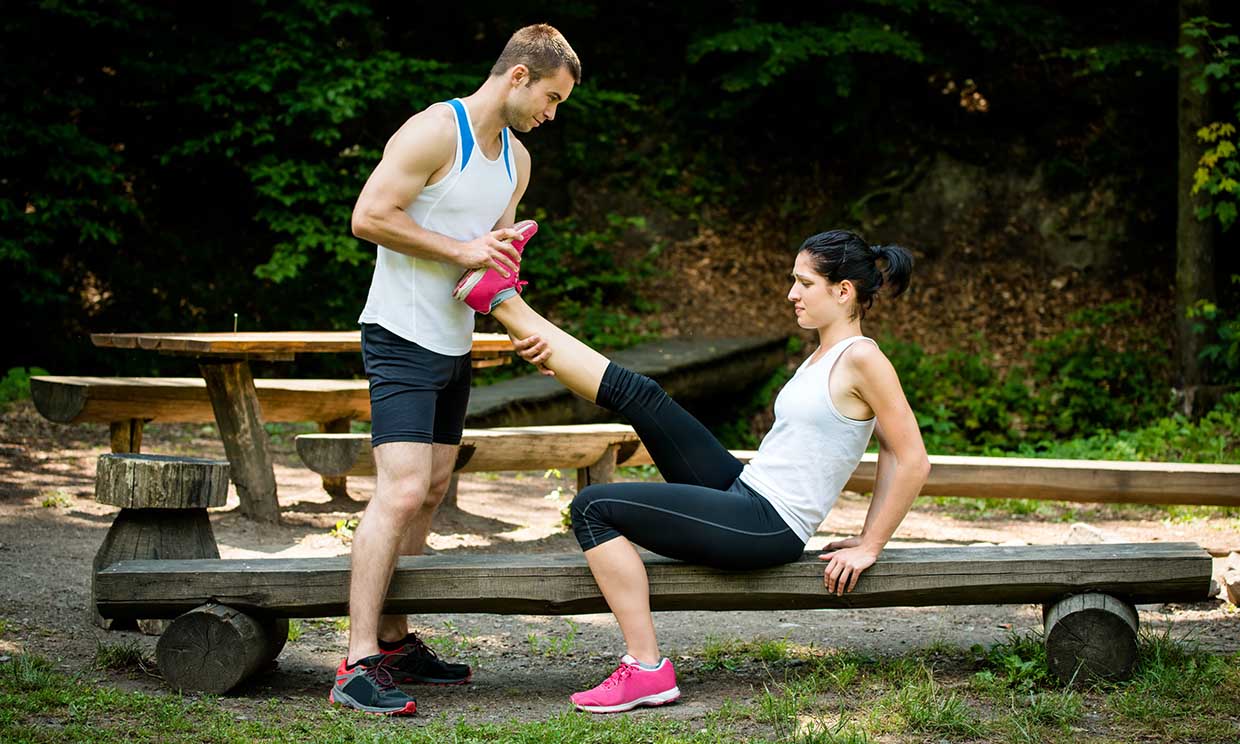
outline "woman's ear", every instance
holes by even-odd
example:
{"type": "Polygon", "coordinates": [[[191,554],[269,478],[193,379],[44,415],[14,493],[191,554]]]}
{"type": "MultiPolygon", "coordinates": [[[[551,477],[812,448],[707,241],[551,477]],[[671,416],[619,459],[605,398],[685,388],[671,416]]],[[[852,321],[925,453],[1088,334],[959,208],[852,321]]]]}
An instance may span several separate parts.
{"type": "Polygon", "coordinates": [[[842,304],[851,299],[855,291],[855,288],[851,280],[846,279],[836,284],[837,301],[842,304]]]}

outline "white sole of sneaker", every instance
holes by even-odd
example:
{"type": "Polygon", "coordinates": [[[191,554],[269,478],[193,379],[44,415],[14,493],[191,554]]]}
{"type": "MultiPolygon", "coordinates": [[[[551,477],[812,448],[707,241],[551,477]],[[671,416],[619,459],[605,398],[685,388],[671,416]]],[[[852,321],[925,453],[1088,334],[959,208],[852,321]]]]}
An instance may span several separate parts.
{"type": "Polygon", "coordinates": [[[484,276],[486,269],[476,269],[469,272],[462,277],[453,293],[453,297],[457,300],[464,301],[484,276]]]}
{"type": "Polygon", "coordinates": [[[627,711],[640,706],[647,706],[654,707],[673,702],[681,696],[678,687],[674,687],[669,690],[653,695],[646,696],[623,704],[611,706],[592,706],[576,704],[578,710],[594,713],[610,713],[627,711]]]}

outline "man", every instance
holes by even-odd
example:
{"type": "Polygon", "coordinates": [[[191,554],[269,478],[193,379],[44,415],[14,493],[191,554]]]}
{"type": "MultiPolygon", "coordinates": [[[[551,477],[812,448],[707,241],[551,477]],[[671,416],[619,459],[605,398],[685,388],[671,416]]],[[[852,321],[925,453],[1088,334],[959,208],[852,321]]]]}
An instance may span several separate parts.
{"type": "Polygon", "coordinates": [[[397,555],[422,554],[435,509],[446,493],[459,447],[469,394],[473,309],[453,298],[458,286],[472,285],[485,274],[484,286],[463,289],[473,306],[483,292],[481,309],[516,292],[520,249],[536,229],[532,222],[514,227],[516,209],[530,178],[530,155],[509,130],[527,132],[549,120],[580,79],[580,62],[559,31],[542,23],[520,29],[511,37],[484,84],[469,97],[433,105],[409,119],[388,141],[382,159],[361,191],[351,219],[354,235],[379,244],[376,266],[366,306],[360,317],[364,363],[370,383],[374,456],[377,468],[376,490],[354,534],[350,594],[350,633],[348,654],[338,668],[331,701],[376,714],[405,715],[416,713],[416,701],[395,685],[401,683],[462,684],[470,680],[469,666],[440,661],[408,628],[405,615],[380,615],[397,555]]]}

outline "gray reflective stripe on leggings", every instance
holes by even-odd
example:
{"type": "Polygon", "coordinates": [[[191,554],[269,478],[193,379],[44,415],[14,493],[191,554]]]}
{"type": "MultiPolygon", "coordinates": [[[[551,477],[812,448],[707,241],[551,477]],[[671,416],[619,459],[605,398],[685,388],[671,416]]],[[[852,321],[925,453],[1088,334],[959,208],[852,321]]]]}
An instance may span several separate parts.
{"type": "MultiPolygon", "coordinates": [[[[786,526],[782,529],[770,532],[755,532],[735,528],[671,510],[637,502],[612,498],[601,498],[592,501],[582,513],[583,518],[587,516],[590,508],[596,504],[605,502],[618,503],[650,509],[691,520],[736,533],[757,537],[772,536],[791,531],[790,527],[786,526]]],[[[594,543],[593,548],[598,545],[588,519],[586,525],[590,532],[591,539],[594,543]]]]}

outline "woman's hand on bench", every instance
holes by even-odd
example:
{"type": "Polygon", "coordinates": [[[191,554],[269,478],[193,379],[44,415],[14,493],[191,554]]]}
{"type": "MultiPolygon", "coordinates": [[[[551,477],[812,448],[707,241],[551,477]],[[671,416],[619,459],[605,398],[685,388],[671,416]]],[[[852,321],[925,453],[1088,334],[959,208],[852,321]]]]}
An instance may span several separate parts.
{"type": "Polygon", "coordinates": [[[818,559],[828,561],[824,573],[824,586],[831,592],[841,596],[843,593],[854,590],[861,573],[876,561],[879,554],[866,547],[862,547],[861,537],[852,537],[844,540],[829,542],[825,547],[826,552],[820,555],[818,559]]]}

